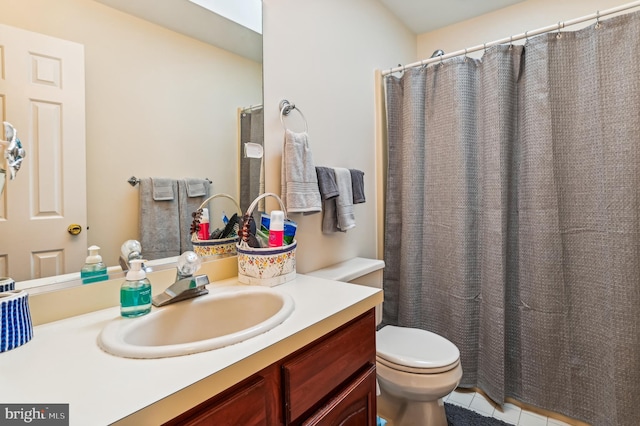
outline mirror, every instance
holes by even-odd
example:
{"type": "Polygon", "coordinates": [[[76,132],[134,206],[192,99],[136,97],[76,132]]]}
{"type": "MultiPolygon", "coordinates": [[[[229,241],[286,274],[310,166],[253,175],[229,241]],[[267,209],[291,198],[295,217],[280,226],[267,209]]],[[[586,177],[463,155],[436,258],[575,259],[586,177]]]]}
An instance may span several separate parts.
{"type": "MultiPolygon", "coordinates": [[[[243,185],[239,180],[241,151],[238,133],[242,108],[253,109],[262,102],[262,79],[261,36],[185,0],[164,0],[161,8],[153,0],[66,0],[62,2],[43,0],[24,0],[17,4],[10,0],[0,0],[1,24],[81,44],[84,48],[87,219],[83,227],[88,240],[74,260],[73,273],[35,281],[37,286],[74,280],[84,263],[88,245],[98,245],[104,261],[109,267],[117,265],[121,244],[128,239],[138,239],[139,187],[128,184],[130,177],[208,178],[212,182],[211,193],[226,193],[238,198],[243,185]]],[[[19,284],[30,287],[28,283],[10,271],[19,284]]],[[[39,238],[36,233],[25,232],[28,238],[39,238]]],[[[16,181],[30,172],[23,169],[16,181]]],[[[27,156],[25,168],[33,157],[27,156]]],[[[24,130],[21,138],[26,145],[24,130]]],[[[76,165],[64,164],[65,169],[76,165]]]]}

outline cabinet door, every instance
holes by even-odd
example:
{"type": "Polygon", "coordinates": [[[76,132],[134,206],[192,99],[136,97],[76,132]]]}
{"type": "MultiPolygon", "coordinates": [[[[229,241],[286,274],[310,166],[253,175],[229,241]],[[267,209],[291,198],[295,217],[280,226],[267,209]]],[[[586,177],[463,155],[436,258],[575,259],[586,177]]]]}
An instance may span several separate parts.
{"type": "Polygon", "coordinates": [[[376,394],[376,377],[375,366],[371,365],[346,386],[321,409],[303,423],[303,425],[334,426],[372,426],[376,424],[376,406],[375,402],[376,394]]]}
{"type": "Polygon", "coordinates": [[[283,375],[285,416],[286,424],[298,424],[299,420],[305,418],[308,414],[316,411],[316,407],[344,383],[360,371],[363,367],[375,364],[375,325],[374,311],[371,310],[335,333],[317,343],[283,363],[283,375]]]}

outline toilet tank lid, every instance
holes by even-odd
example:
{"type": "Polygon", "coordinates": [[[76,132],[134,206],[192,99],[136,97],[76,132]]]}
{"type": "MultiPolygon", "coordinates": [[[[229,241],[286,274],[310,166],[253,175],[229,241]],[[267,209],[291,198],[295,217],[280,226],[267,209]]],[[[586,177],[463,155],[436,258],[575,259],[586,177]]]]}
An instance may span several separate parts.
{"type": "Polygon", "coordinates": [[[426,369],[443,367],[455,363],[459,358],[460,354],[458,348],[449,340],[437,334],[421,329],[388,325],[379,330],[376,334],[376,349],[379,356],[393,363],[409,367],[426,369]]]}
{"type": "Polygon", "coordinates": [[[337,281],[348,282],[352,280],[382,269],[386,266],[383,260],[356,257],[349,260],[331,265],[311,272],[305,273],[307,275],[337,281]]]}

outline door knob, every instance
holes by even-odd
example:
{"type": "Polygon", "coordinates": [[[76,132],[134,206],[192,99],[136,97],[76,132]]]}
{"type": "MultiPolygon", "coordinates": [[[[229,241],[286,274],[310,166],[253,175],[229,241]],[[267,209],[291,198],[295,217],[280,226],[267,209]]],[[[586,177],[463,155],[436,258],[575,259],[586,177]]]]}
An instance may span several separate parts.
{"type": "Polygon", "coordinates": [[[82,230],[82,226],[78,224],[70,224],[67,229],[70,234],[72,235],[76,235],[80,234],[82,230]]]}

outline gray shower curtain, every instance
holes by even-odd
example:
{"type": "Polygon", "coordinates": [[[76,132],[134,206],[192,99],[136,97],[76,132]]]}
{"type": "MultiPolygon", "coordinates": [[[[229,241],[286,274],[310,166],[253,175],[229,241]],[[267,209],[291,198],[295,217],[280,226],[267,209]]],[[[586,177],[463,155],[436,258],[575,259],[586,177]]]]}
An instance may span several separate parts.
{"type": "MultiPolygon", "coordinates": [[[[257,196],[264,192],[263,183],[263,158],[250,158],[241,154],[240,165],[240,181],[241,179],[239,205],[242,212],[245,212],[257,196]]],[[[244,152],[244,143],[250,142],[264,146],[264,117],[263,108],[244,111],[240,114],[240,137],[241,145],[240,149],[244,152]]]]}
{"type": "Polygon", "coordinates": [[[386,78],[389,146],[385,225],[384,323],[428,329],[446,337],[459,346],[464,374],[461,386],[481,388],[498,403],[508,397],[597,425],[636,425],[640,420],[640,151],[640,13],[633,13],[607,20],[575,32],[550,33],[530,39],[524,46],[496,46],[487,50],[481,59],[456,58],[431,66],[407,70],[403,76],[386,78]]]}

